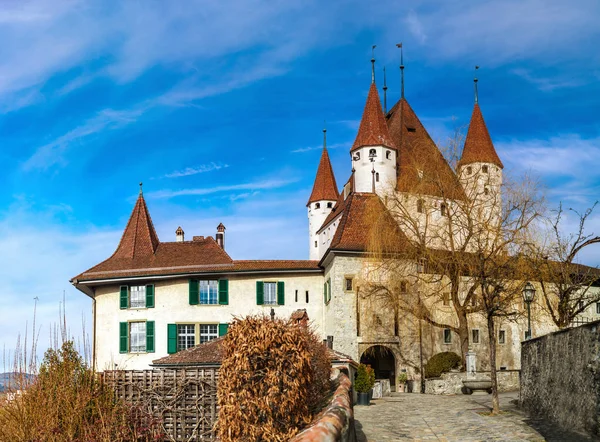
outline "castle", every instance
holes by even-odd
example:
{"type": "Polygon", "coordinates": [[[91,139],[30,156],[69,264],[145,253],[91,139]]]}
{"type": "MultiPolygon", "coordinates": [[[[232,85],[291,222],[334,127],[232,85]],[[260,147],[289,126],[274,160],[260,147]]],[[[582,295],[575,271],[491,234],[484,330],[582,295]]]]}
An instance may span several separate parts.
{"type": "MultiPolygon", "coordinates": [[[[451,205],[447,198],[480,198],[485,212],[492,217],[499,209],[500,193],[503,177],[503,164],[495,149],[476,99],[460,161],[454,171],[431,138],[404,96],[385,114],[373,76],[357,135],[350,151],[349,177],[340,191],[332,169],[325,140],[312,191],[307,201],[309,260],[234,260],[226,252],[226,227],[219,224],[215,237],[194,236],[188,241],[182,228],[177,228],[174,242],[159,241],[141,190],[119,244],[111,257],[73,278],[71,283],[93,300],[93,363],[98,370],[148,368],[152,361],[224,335],[233,316],[274,313],[279,317],[288,317],[297,309],[305,309],[315,330],[324,338],[331,337],[335,350],[374,365],[379,377],[389,377],[393,386],[396,374],[403,370],[413,374],[420,351],[426,358],[440,351],[460,352],[461,347],[453,331],[421,323],[408,315],[403,316],[386,305],[374,306],[364,301],[359,292],[365,273],[369,243],[369,210],[389,212],[389,195],[399,197],[417,220],[441,226],[451,205]],[[436,176],[435,186],[423,178],[436,176]]],[[[520,342],[524,338],[525,322],[498,324],[498,368],[519,369],[520,342]]],[[[487,340],[483,319],[472,316],[469,325],[470,346],[480,355],[481,368],[485,368],[487,340]]],[[[535,335],[554,329],[547,323],[533,323],[535,335]]],[[[452,316],[452,310],[443,299],[438,309],[441,315],[452,316]]]]}

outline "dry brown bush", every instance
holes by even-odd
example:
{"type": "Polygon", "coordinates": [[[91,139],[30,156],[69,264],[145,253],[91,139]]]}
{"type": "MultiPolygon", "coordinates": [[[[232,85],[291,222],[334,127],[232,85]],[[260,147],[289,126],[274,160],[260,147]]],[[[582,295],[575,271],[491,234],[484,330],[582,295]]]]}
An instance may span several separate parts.
{"type": "Polygon", "coordinates": [[[31,385],[18,385],[25,390],[22,395],[0,407],[0,441],[63,442],[98,442],[121,441],[149,442],[163,439],[158,423],[142,409],[115,400],[113,391],[97,381],[92,371],[83,362],[80,355],[74,350],[73,341],[65,341],[59,350],[51,349],[47,351],[37,378],[30,382],[26,381],[27,377],[23,376],[23,382],[31,385]]]}
{"type": "Polygon", "coordinates": [[[223,361],[221,366],[218,387],[219,418],[218,425],[218,434],[222,442],[244,441],[248,442],[269,441],[276,442],[289,440],[304,426],[310,423],[325,393],[329,390],[330,362],[324,345],[306,327],[287,320],[255,316],[242,319],[236,318],[230,327],[223,344],[223,361]]]}

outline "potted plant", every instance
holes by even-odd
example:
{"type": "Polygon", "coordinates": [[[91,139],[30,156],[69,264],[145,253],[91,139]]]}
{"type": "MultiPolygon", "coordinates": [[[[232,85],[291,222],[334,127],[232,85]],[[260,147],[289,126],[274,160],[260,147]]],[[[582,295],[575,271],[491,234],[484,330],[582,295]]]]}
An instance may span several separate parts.
{"type": "Polygon", "coordinates": [[[357,374],[354,385],[354,387],[357,392],[357,405],[369,405],[370,400],[369,396],[369,392],[372,387],[366,365],[360,364],[358,367],[357,374]]]}
{"type": "Polygon", "coordinates": [[[369,388],[368,395],[369,393],[369,403],[372,399],[373,395],[373,388],[375,384],[375,372],[373,368],[369,365],[366,365],[366,369],[369,388]]]}
{"type": "Polygon", "coordinates": [[[406,392],[406,386],[408,379],[407,373],[403,370],[398,376],[397,392],[406,392]]]}

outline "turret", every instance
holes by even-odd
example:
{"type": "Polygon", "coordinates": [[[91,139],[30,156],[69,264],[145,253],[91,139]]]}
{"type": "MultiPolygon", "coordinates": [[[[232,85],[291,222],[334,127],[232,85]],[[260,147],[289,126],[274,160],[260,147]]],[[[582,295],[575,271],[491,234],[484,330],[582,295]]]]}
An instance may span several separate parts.
{"type": "Polygon", "coordinates": [[[226,228],[225,227],[221,222],[217,227],[217,232],[215,237],[217,243],[223,250],[224,248],[225,241],[224,243],[225,232],[226,228]]]}
{"type": "Polygon", "coordinates": [[[339,195],[339,193],[326,146],[326,129],[323,129],[324,136],[324,140],[322,153],[311,195],[307,203],[309,226],[309,258],[312,260],[317,260],[321,258],[319,252],[317,232],[335,205],[339,195]]]}
{"type": "Polygon", "coordinates": [[[372,82],[369,91],[357,136],[350,151],[352,162],[352,168],[355,172],[355,192],[376,193],[383,196],[395,189],[397,180],[396,167],[397,150],[390,136],[381,104],[374,78],[374,57],[373,60],[372,82]]]}

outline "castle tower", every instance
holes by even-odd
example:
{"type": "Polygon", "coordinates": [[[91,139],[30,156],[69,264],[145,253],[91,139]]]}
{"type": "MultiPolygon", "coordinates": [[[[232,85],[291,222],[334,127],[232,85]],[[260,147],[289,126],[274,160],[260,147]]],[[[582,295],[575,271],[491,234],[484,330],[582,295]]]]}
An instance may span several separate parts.
{"type": "Polygon", "coordinates": [[[468,198],[476,203],[475,208],[479,207],[482,214],[487,213],[489,218],[490,212],[499,217],[501,209],[501,189],[503,178],[503,165],[494,147],[476,98],[475,103],[461,158],[458,164],[458,175],[468,198]]]}
{"type": "Polygon", "coordinates": [[[309,225],[309,259],[313,260],[317,260],[321,258],[319,252],[317,232],[335,205],[339,195],[339,193],[326,146],[326,129],[323,129],[324,137],[323,149],[314,184],[313,189],[307,204],[309,225]]]}
{"type": "Polygon", "coordinates": [[[352,167],[355,172],[354,190],[358,192],[375,193],[382,196],[395,189],[397,180],[396,169],[397,150],[390,136],[375,83],[372,81],[365,106],[358,133],[350,152],[352,160],[352,167]]]}

